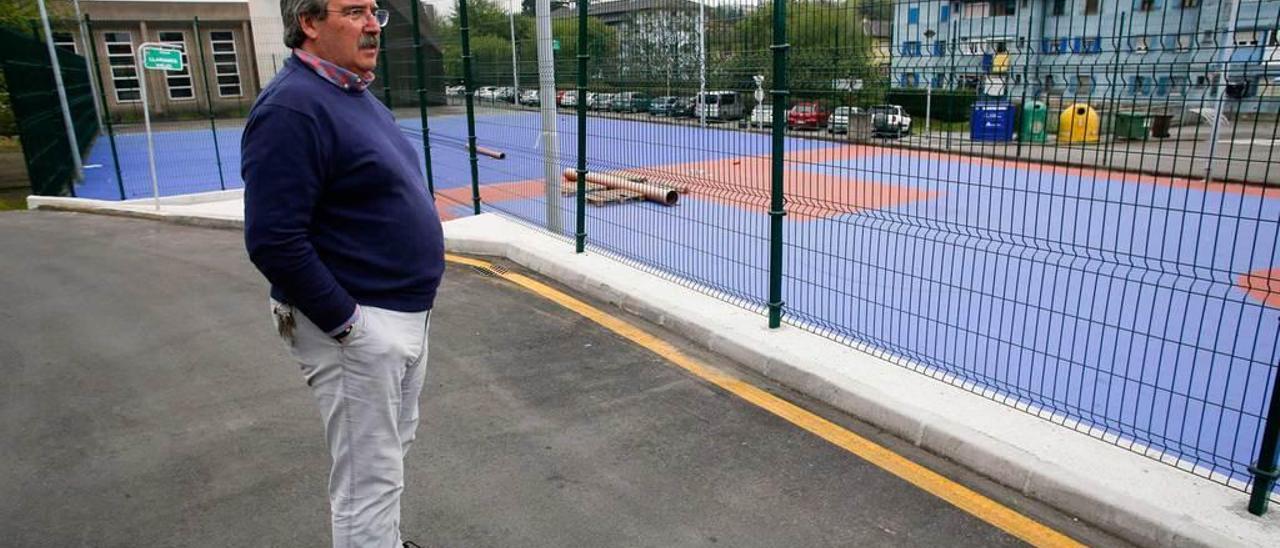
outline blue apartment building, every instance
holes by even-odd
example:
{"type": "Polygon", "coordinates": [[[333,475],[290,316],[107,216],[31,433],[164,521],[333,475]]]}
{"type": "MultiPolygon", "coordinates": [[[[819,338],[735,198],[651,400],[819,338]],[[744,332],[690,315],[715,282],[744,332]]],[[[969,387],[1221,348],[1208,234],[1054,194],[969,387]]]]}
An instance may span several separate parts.
{"type": "Polygon", "coordinates": [[[1083,102],[1099,107],[1159,107],[1180,108],[1213,107],[1222,91],[1224,111],[1274,113],[1280,105],[1280,35],[1280,0],[899,0],[895,5],[892,39],[891,88],[967,89],[1020,103],[1026,100],[1042,100],[1053,106],[1083,102]]]}

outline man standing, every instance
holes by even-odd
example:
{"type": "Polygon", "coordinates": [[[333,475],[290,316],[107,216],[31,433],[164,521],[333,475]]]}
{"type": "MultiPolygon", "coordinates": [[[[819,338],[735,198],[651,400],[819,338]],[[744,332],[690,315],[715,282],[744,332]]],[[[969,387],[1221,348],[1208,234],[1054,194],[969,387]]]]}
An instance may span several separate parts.
{"type": "Polygon", "coordinates": [[[430,314],[444,268],[442,230],[435,207],[425,188],[416,150],[405,138],[390,112],[367,91],[376,65],[380,32],[389,15],[371,0],[281,0],[285,42],[294,52],[254,104],[242,137],[242,175],[245,182],[245,236],[249,257],[270,283],[274,321],[313,394],[322,416],[331,459],[329,482],[334,547],[400,547],[400,499],[404,486],[404,458],[418,426],[418,400],[423,384],[430,314]]]}

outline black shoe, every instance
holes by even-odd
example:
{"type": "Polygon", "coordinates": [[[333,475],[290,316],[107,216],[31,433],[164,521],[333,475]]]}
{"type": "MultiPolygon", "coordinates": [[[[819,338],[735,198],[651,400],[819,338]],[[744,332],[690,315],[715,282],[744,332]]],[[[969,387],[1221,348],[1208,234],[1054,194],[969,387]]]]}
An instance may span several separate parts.
{"type": "Polygon", "coordinates": [[[403,548],[422,548],[421,546],[411,541],[404,541],[402,545],[403,548]]]}

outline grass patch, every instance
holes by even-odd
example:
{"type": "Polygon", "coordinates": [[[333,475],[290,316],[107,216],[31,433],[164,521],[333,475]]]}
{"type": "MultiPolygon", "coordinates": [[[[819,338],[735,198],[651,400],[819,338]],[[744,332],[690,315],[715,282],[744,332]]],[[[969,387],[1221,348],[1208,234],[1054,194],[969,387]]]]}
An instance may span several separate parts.
{"type": "Polygon", "coordinates": [[[0,152],[21,152],[21,145],[18,136],[0,136],[0,152]]]}
{"type": "Polygon", "coordinates": [[[27,209],[26,198],[29,192],[25,189],[17,190],[0,190],[0,211],[17,210],[23,210],[27,209]]]}

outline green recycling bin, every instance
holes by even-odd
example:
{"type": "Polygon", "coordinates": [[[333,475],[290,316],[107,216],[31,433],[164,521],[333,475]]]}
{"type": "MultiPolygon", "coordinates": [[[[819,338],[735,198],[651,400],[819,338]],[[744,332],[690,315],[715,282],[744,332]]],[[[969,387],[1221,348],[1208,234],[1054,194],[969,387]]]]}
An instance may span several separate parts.
{"type": "Polygon", "coordinates": [[[1023,104],[1019,137],[1019,141],[1026,142],[1045,143],[1047,138],[1048,111],[1046,103],[1039,101],[1027,101],[1023,104]]]}
{"type": "Polygon", "coordinates": [[[1115,117],[1114,128],[1114,136],[1119,139],[1142,140],[1147,140],[1149,136],[1151,120],[1149,115],[1145,113],[1129,112],[1118,112],[1115,117]]]}

